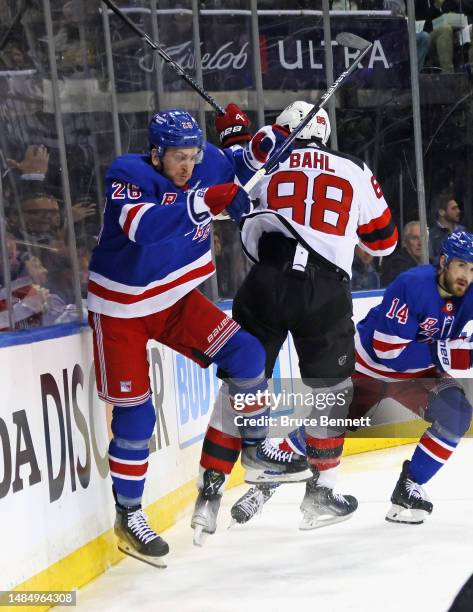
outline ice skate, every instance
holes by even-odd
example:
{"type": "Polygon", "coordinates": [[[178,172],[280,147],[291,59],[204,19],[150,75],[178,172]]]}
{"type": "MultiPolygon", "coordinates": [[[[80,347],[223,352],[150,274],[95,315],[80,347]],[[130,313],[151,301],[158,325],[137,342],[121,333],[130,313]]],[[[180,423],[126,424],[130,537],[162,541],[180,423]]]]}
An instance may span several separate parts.
{"type": "Polygon", "coordinates": [[[317,485],[317,476],[306,483],[306,491],[300,507],[303,517],[299,530],[311,530],[344,521],[350,518],[356,510],[358,506],[358,501],[354,496],[335,493],[331,488],[320,485],[317,485]]]}
{"type": "Polygon", "coordinates": [[[402,471],[391,497],[392,505],[386,516],[386,520],[390,522],[409,524],[422,524],[426,518],[430,515],[433,509],[433,505],[420,485],[415,482],[410,478],[409,471],[410,461],[404,461],[402,471]]]}
{"type": "Polygon", "coordinates": [[[229,526],[230,529],[235,523],[244,524],[256,515],[261,513],[263,506],[271,497],[279,485],[277,484],[260,484],[252,487],[240,498],[235,502],[231,509],[231,513],[232,521],[229,526]]]}
{"type": "Polygon", "coordinates": [[[272,444],[270,439],[266,439],[255,446],[250,446],[243,449],[241,458],[242,464],[245,469],[245,482],[250,484],[273,483],[281,483],[300,482],[308,480],[312,477],[312,473],[308,466],[307,459],[302,455],[292,452],[280,450],[272,444]]]}
{"type": "Polygon", "coordinates": [[[163,568],[167,567],[163,558],[169,551],[169,546],[160,536],[149,527],[146,514],[142,511],[141,506],[136,506],[127,508],[116,504],[116,518],[114,527],[114,531],[118,539],[118,546],[119,550],[128,555],[156,567],[163,568]]]}
{"type": "Polygon", "coordinates": [[[208,469],[204,472],[203,479],[203,486],[198,495],[191,521],[191,526],[194,531],[193,543],[197,546],[202,546],[208,534],[213,534],[216,530],[216,520],[220,505],[222,494],[222,487],[225,481],[225,475],[221,472],[212,469],[208,469]]]}

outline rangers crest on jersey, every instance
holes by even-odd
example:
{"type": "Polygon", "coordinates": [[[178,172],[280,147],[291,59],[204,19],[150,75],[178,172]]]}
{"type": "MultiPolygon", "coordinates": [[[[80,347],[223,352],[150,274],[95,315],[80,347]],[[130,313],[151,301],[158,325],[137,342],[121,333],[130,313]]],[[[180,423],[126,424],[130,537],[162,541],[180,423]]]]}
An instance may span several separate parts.
{"type": "Polygon", "coordinates": [[[195,232],[193,237],[192,240],[195,241],[202,242],[207,239],[210,233],[210,223],[209,223],[205,225],[199,225],[195,232]]]}

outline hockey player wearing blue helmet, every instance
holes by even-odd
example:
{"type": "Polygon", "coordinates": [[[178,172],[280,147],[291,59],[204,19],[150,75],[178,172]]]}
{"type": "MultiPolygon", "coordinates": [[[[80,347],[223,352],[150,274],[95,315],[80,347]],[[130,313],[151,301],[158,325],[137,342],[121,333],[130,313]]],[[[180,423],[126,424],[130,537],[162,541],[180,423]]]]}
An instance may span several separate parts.
{"type": "MultiPolygon", "coordinates": [[[[116,504],[115,530],[121,551],[160,567],[170,547],[149,525],[141,507],[149,455],[149,443],[154,431],[156,416],[151,397],[146,346],[149,339],[153,339],[181,353],[205,368],[215,362],[225,374],[232,393],[243,391],[251,380],[251,390],[265,389],[266,385],[264,370],[265,353],[261,344],[197,290],[197,286],[213,274],[210,233],[211,220],[225,209],[235,222],[251,209],[249,197],[237,183],[245,184],[285,136],[268,125],[257,133],[247,149],[223,151],[205,142],[199,125],[189,113],[179,108],[156,113],[149,124],[150,151],[146,154],[125,154],[114,160],[106,173],[106,201],[103,226],[91,259],[88,292],[89,322],[93,330],[94,356],[99,397],[113,405],[112,434],[109,450],[109,462],[116,504]]],[[[199,483],[200,512],[192,524],[207,532],[215,532],[215,520],[225,481],[239,455],[240,437],[233,439],[215,431],[214,444],[227,458],[225,465],[202,461],[199,483]]],[[[258,414],[267,408],[258,407],[258,414]]]]}

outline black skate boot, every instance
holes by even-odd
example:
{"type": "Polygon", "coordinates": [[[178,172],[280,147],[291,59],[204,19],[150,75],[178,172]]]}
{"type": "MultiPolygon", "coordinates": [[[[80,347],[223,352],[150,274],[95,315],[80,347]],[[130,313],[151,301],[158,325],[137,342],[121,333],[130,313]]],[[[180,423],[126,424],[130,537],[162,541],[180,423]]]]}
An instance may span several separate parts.
{"type": "Polygon", "coordinates": [[[277,484],[260,484],[252,487],[240,498],[235,502],[231,509],[232,522],[229,527],[232,527],[235,523],[242,524],[247,522],[254,516],[261,513],[263,506],[271,497],[279,485],[277,484]]]}
{"type": "Polygon", "coordinates": [[[268,438],[254,446],[250,446],[243,449],[241,460],[242,464],[245,469],[245,482],[250,484],[273,483],[281,483],[300,482],[308,480],[312,477],[312,473],[308,465],[306,457],[295,453],[281,450],[272,444],[271,440],[268,438]]]}
{"type": "Polygon", "coordinates": [[[422,524],[427,517],[433,511],[433,505],[420,485],[415,482],[410,478],[409,469],[410,461],[404,461],[402,471],[391,497],[392,505],[386,516],[386,520],[390,522],[409,524],[422,524]]]}
{"type": "Polygon", "coordinates": [[[149,527],[146,514],[142,511],[141,506],[126,507],[116,504],[116,518],[114,528],[115,533],[118,539],[118,548],[124,553],[135,558],[160,568],[165,568],[166,564],[162,558],[169,552],[169,546],[160,536],[149,527]]]}
{"type": "Polygon", "coordinates": [[[205,540],[207,534],[213,534],[216,530],[216,520],[220,505],[222,494],[222,487],[225,481],[225,475],[221,472],[212,469],[208,469],[204,471],[203,480],[203,486],[198,495],[191,521],[191,526],[194,531],[194,537],[193,541],[195,546],[202,546],[205,540]]]}
{"type": "Polygon", "coordinates": [[[302,530],[312,530],[349,519],[356,510],[358,506],[358,501],[354,496],[335,493],[331,488],[317,484],[318,476],[314,476],[314,478],[306,483],[306,491],[300,507],[303,517],[302,521],[299,528],[302,530]]]}

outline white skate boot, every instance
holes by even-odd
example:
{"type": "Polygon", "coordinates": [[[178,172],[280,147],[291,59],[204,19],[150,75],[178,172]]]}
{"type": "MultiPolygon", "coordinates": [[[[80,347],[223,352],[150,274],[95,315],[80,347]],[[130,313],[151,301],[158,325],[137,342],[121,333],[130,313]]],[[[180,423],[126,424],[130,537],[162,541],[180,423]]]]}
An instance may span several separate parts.
{"type": "Polygon", "coordinates": [[[302,521],[299,528],[302,530],[311,530],[340,522],[349,519],[356,510],[358,505],[356,498],[350,495],[342,495],[334,492],[331,488],[321,485],[317,485],[317,481],[318,475],[306,483],[306,492],[300,507],[303,517],[302,521]]]}
{"type": "Polygon", "coordinates": [[[191,526],[194,530],[194,536],[193,541],[194,545],[199,546],[203,545],[208,534],[215,533],[217,524],[216,521],[220,505],[222,494],[222,487],[225,481],[225,475],[221,472],[210,469],[204,471],[203,480],[203,485],[199,492],[191,521],[191,526]]]}

